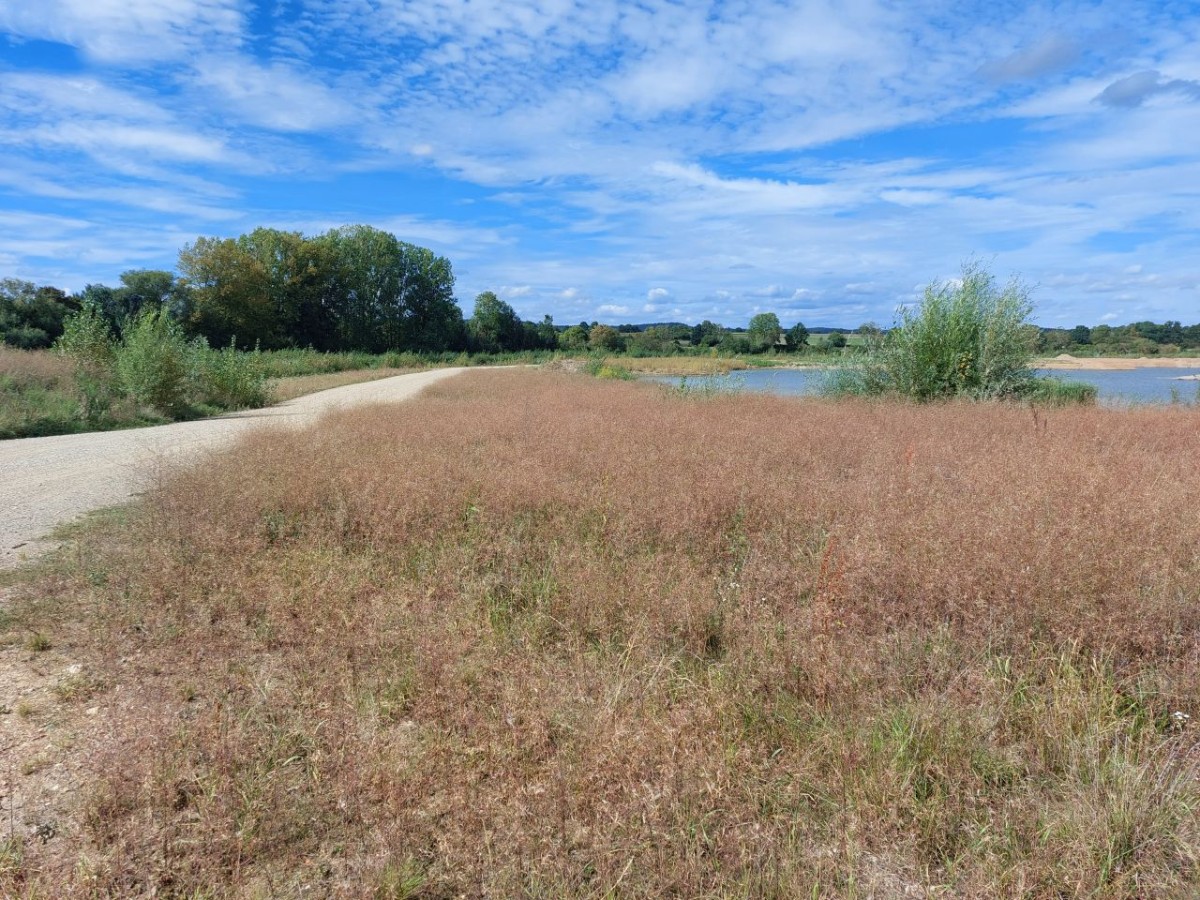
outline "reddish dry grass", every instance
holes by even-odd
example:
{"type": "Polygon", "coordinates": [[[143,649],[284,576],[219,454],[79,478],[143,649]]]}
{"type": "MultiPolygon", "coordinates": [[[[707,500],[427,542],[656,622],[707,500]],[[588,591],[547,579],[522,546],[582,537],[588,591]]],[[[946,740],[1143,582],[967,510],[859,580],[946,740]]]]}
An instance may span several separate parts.
{"type": "Polygon", "coordinates": [[[650,387],[538,373],[484,373],[460,377],[403,406],[340,415],[303,434],[264,433],[152,492],[135,525],[79,554],[78,573],[41,584],[46,599],[23,614],[138,701],[92,752],[83,839],[61,867],[31,862],[14,885],[123,894],[410,896],[895,896],[939,890],[965,896],[1182,896],[1197,888],[1196,744],[1174,710],[1199,710],[1200,460],[1195,411],[1074,409],[1042,413],[1015,406],[918,406],[740,396],[688,401],[650,387]]]}
{"type": "Polygon", "coordinates": [[[49,387],[64,385],[70,385],[75,368],[74,360],[52,351],[33,351],[16,349],[0,344],[0,378],[8,378],[18,384],[37,384],[49,387]]]}
{"type": "Polygon", "coordinates": [[[403,374],[414,370],[399,368],[380,368],[348,370],[339,372],[277,378],[269,380],[268,387],[271,398],[277,403],[336,387],[376,380],[403,374]]]}

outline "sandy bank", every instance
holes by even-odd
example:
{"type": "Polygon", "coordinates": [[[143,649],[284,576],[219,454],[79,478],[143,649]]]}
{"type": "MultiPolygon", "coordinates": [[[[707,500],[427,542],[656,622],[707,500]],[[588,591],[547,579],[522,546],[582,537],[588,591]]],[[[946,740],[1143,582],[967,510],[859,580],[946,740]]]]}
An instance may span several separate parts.
{"type": "Polygon", "coordinates": [[[1142,357],[1136,358],[1114,357],[1075,357],[1069,354],[1061,354],[1053,358],[1037,359],[1033,362],[1037,368],[1048,369],[1111,370],[1130,370],[1140,368],[1200,368],[1200,357],[1178,357],[1160,358],[1142,357]]]}

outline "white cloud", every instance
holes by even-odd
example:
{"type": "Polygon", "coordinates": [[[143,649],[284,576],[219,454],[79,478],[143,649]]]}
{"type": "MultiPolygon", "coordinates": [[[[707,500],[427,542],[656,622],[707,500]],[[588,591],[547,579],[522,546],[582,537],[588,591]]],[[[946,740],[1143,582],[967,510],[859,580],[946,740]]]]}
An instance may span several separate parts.
{"type": "Polygon", "coordinates": [[[1152,4],[1098,5],[1068,0],[1052,9],[1029,5],[996,16],[974,4],[929,7],[872,0],[765,0],[752,6],[606,0],[306,0],[251,8],[241,0],[0,0],[0,29],[23,38],[66,41],[83,51],[79,71],[64,76],[17,70],[0,79],[0,177],[10,206],[86,211],[85,221],[145,213],[140,227],[253,227],[259,224],[369,222],[451,257],[464,293],[513,284],[527,302],[581,311],[589,296],[606,297],[615,316],[666,300],[645,287],[670,284],[671,306],[694,318],[743,314],[757,299],[806,304],[805,315],[888,319],[895,297],[976,252],[1043,285],[1053,273],[1067,278],[1048,292],[1053,311],[1087,312],[1093,283],[1154,297],[1163,309],[1185,303],[1199,276],[1191,260],[1200,217],[1190,186],[1200,182],[1200,161],[1191,135],[1200,132],[1200,110],[1187,85],[1200,82],[1197,20],[1173,20],[1152,4]],[[1124,233],[1137,234],[1136,263],[1165,277],[1133,284],[1124,233]],[[890,141],[893,128],[905,128],[902,153],[890,141]],[[1119,31],[1138,36],[1136,43],[1108,38],[1119,31]]]}
{"type": "Polygon", "coordinates": [[[127,63],[152,60],[170,60],[188,56],[189,49],[210,46],[216,41],[238,43],[243,23],[239,0],[35,0],[9,0],[0,6],[0,30],[24,37],[55,41],[76,46],[92,57],[104,62],[127,63]]]}
{"type": "Polygon", "coordinates": [[[197,63],[193,86],[199,92],[215,91],[219,96],[221,105],[238,113],[243,120],[259,127],[284,131],[311,131],[344,124],[361,117],[352,99],[339,95],[316,80],[286,65],[278,64],[263,67],[244,57],[211,58],[207,57],[197,63]]]}
{"type": "Polygon", "coordinates": [[[14,137],[21,142],[60,145],[95,154],[110,150],[122,153],[148,154],[156,158],[192,161],[215,162],[232,158],[224,142],[217,139],[176,129],[131,125],[109,124],[102,129],[90,128],[82,123],[65,123],[58,125],[45,126],[14,137]]]}

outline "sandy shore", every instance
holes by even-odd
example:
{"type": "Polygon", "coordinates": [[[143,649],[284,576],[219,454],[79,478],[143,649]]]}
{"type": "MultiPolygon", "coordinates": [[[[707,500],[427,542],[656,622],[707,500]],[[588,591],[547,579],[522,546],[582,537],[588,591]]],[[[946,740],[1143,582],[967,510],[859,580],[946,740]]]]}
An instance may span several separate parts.
{"type": "Polygon", "coordinates": [[[1200,368],[1200,357],[1179,357],[1159,358],[1143,357],[1135,358],[1113,357],[1075,357],[1069,354],[1061,354],[1053,358],[1034,360],[1035,367],[1045,369],[1112,370],[1130,370],[1140,368],[1200,368]]]}

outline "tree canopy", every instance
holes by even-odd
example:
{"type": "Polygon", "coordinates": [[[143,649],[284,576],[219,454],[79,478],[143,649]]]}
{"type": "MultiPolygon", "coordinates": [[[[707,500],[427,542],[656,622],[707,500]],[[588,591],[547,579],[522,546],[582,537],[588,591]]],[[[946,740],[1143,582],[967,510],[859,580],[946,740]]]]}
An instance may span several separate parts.
{"type": "Polygon", "coordinates": [[[181,250],[179,268],[191,293],[189,320],[194,329],[214,343],[264,347],[309,346],[323,350],[350,349],[371,351],[460,349],[463,344],[463,316],[453,297],[454,278],[450,262],[429,250],[397,239],[390,233],[362,224],[335,229],[311,239],[300,233],[261,228],[235,239],[201,238],[181,250]]]}

